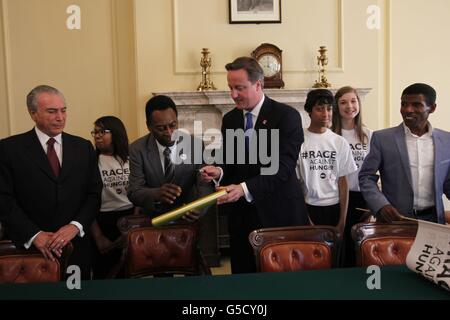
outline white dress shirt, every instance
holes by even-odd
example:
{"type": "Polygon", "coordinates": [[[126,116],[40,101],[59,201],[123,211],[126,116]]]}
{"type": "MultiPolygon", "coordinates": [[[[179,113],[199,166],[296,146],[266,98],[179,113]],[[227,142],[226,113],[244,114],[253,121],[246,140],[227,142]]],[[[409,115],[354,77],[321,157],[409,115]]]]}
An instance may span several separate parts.
{"type": "Polygon", "coordinates": [[[411,132],[409,128],[404,123],[405,134],[409,160],[414,194],[414,201],[413,208],[417,210],[422,210],[435,205],[434,176],[434,143],[432,137],[432,127],[430,123],[428,123],[428,132],[419,137],[411,132]]]}

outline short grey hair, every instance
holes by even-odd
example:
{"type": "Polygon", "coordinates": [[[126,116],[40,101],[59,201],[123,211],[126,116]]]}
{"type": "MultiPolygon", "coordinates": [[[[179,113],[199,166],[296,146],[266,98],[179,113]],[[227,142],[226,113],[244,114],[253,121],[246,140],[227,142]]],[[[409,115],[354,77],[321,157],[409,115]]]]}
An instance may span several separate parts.
{"type": "Polygon", "coordinates": [[[63,100],[65,105],[65,98],[63,94],[57,89],[48,85],[39,85],[30,91],[27,96],[26,101],[27,106],[29,111],[31,111],[36,112],[38,108],[38,98],[39,94],[43,93],[47,93],[59,95],[63,100]]]}

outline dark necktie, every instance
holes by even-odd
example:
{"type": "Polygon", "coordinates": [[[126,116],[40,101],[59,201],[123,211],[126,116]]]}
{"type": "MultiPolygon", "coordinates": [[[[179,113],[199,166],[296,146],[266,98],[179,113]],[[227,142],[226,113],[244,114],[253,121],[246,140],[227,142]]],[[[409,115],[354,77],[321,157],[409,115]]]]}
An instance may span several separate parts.
{"type": "Polygon", "coordinates": [[[249,144],[250,138],[252,134],[253,130],[253,118],[252,113],[248,112],[247,112],[245,116],[246,117],[245,134],[245,149],[247,153],[249,150],[249,144]]]}
{"type": "Polygon", "coordinates": [[[172,162],[170,157],[171,151],[168,147],[166,147],[163,152],[164,158],[164,164],[165,182],[168,183],[173,183],[174,181],[174,165],[172,162]]]}
{"type": "Polygon", "coordinates": [[[54,138],[50,138],[47,142],[47,157],[50,165],[55,176],[58,177],[60,172],[60,163],[54,148],[54,145],[56,141],[54,138]]]}

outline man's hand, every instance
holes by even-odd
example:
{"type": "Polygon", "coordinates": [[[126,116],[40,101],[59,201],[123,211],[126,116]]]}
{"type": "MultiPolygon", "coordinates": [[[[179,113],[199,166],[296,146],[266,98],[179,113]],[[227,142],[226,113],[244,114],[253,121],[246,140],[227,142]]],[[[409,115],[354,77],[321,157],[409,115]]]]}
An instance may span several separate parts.
{"type": "Polygon", "coordinates": [[[49,242],[50,242],[53,235],[55,235],[51,232],[45,232],[41,231],[34,239],[33,241],[33,245],[41,252],[46,259],[49,259],[53,261],[55,260],[55,258],[51,252],[48,247],[49,242]]]}
{"type": "Polygon", "coordinates": [[[217,190],[225,189],[227,192],[227,194],[217,199],[217,204],[222,204],[226,203],[235,202],[239,200],[243,195],[244,197],[244,192],[240,184],[238,185],[233,184],[231,185],[217,188],[217,190]]]}
{"type": "Polygon", "coordinates": [[[59,257],[60,257],[62,252],[62,248],[66,246],[79,232],[79,230],[75,225],[71,224],[67,224],[59,229],[58,231],[54,233],[48,245],[48,248],[59,257]]]}
{"type": "Polygon", "coordinates": [[[398,212],[396,208],[391,205],[386,205],[379,210],[380,215],[385,222],[390,223],[393,221],[398,221],[403,219],[403,216],[398,212]]]}
{"type": "Polygon", "coordinates": [[[157,192],[155,197],[155,201],[164,202],[162,203],[169,204],[173,204],[173,203],[176,199],[178,197],[181,195],[182,189],[178,186],[174,184],[166,183],[161,186],[157,192]]]}
{"type": "Polygon", "coordinates": [[[202,181],[208,183],[212,181],[214,178],[214,180],[218,180],[220,177],[221,172],[219,168],[214,166],[206,166],[200,169],[201,177],[202,181]]]}
{"type": "Polygon", "coordinates": [[[189,211],[182,216],[182,219],[187,220],[185,221],[191,222],[191,223],[196,221],[200,218],[201,214],[200,212],[195,210],[190,210],[192,211],[189,211]]]}

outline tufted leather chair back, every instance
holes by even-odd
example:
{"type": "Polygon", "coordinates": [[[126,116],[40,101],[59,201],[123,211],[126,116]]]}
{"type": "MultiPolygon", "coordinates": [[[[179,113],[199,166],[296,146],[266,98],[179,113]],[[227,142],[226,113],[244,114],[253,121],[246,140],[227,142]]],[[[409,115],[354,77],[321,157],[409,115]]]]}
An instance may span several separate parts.
{"type": "Polygon", "coordinates": [[[331,268],[336,265],[338,240],[335,228],[330,226],[295,226],[291,227],[267,228],[252,231],[249,236],[249,240],[254,250],[258,272],[269,272],[292,271],[331,268]]]}
{"type": "Polygon", "coordinates": [[[21,249],[17,249],[11,241],[7,240],[0,241],[0,284],[5,283],[23,283],[46,282],[54,282],[63,280],[64,278],[68,259],[73,250],[72,244],[70,243],[63,249],[62,257],[54,261],[48,260],[35,248],[30,248],[29,250],[21,249]]]}
{"type": "Polygon", "coordinates": [[[187,275],[206,274],[210,274],[210,270],[207,267],[198,249],[198,232],[196,226],[189,224],[181,224],[158,227],[153,227],[149,226],[141,227],[134,225],[126,233],[125,247],[123,253],[121,264],[123,268],[125,277],[130,278],[134,278],[152,275],[165,274],[182,274],[187,275]]]}
{"type": "Polygon", "coordinates": [[[355,243],[356,256],[357,260],[357,265],[362,266],[377,265],[381,266],[386,265],[392,265],[405,264],[407,255],[415,239],[417,231],[417,223],[411,222],[393,222],[388,224],[380,223],[360,223],[353,226],[352,231],[352,237],[355,243]]]}

